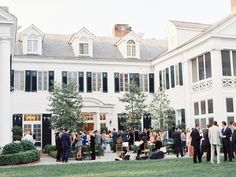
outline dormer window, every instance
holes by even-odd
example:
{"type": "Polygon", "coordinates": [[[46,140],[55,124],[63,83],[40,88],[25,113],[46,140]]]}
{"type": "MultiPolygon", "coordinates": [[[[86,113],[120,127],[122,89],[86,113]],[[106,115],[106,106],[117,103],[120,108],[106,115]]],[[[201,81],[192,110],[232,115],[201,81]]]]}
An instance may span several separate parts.
{"type": "Polygon", "coordinates": [[[127,57],[136,57],[136,45],[134,41],[133,40],[129,40],[127,43],[127,57]]]}
{"type": "Polygon", "coordinates": [[[79,54],[82,55],[88,55],[89,54],[88,49],[88,43],[80,43],[79,46],[79,54]]]}
{"type": "Polygon", "coordinates": [[[27,42],[27,52],[30,53],[37,53],[38,51],[38,43],[37,36],[33,34],[29,36],[27,42]]]}

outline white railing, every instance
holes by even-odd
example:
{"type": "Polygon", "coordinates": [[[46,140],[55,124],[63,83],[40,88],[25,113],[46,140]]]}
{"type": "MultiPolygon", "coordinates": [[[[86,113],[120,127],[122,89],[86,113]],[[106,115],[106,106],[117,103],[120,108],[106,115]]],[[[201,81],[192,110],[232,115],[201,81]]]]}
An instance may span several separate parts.
{"type": "Polygon", "coordinates": [[[223,77],[222,80],[222,86],[225,87],[232,88],[236,87],[236,77],[223,77]]]}
{"type": "Polygon", "coordinates": [[[212,88],[212,78],[208,78],[210,79],[206,79],[192,84],[192,90],[194,93],[197,92],[210,89],[212,88]]]}

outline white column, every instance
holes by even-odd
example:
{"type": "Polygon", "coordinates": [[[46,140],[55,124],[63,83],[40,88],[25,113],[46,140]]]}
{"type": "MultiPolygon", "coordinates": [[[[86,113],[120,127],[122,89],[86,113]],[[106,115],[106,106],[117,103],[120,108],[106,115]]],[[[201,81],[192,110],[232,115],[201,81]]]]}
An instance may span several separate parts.
{"type": "Polygon", "coordinates": [[[12,120],[10,112],[10,38],[6,37],[2,38],[0,36],[0,147],[4,146],[12,141],[12,131],[11,133],[12,125],[12,120]]]}
{"type": "Polygon", "coordinates": [[[224,113],[225,102],[224,100],[222,90],[222,66],[221,55],[221,51],[219,50],[212,50],[211,53],[211,57],[212,75],[212,85],[213,97],[214,121],[215,119],[218,123],[219,124],[224,118],[225,120],[224,113]]]}
{"type": "Polygon", "coordinates": [[[187,61],[183,62],[183,80],[185,100],[185,116],[186,128],[190,128],[194,127],[194,122],[192,108],[193,108],[192,99],[191,94],[192,96],[192,82],[191,75],[192,77],[191,70],[191,61],[189,60],[185,60],[187,61]]]}
{"type": "Polygon", "coordinates": [[[100,131],[100,113],[96,113],[95,124],[95,130],[100,131]]]}

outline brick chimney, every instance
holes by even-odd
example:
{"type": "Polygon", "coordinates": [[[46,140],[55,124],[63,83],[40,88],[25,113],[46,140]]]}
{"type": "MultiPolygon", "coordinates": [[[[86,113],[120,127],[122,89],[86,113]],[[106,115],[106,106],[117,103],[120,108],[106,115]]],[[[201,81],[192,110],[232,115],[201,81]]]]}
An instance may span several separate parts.
{"type": "Polygon", "coordinates": [[[236,13],[236,0],[231,0],[231,11],[232,13],[236,13]]]}
{"type": "Polygon", "coordinates": [[[115,24],[115,27],[114,25],[112,33],[114,37],[122,37],[129,33],[132,29],[128,24],[115,24]]]}

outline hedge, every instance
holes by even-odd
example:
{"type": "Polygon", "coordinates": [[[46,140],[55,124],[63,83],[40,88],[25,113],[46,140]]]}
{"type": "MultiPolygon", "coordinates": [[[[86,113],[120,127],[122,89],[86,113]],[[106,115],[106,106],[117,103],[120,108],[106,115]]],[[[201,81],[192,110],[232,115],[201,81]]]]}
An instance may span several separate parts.
{"type": "Polygon", "coordinates": [[[4,146],[2,151],[2,155],[13,154],[18,153],[22,151],[23,151],[23,149],[20,143],[10,143],[4,146]]]}
{"type": "Polygon", "coordinates": [[[13,154],[4,155],[0,155],[0,166],[7,165],[14,165],[28,163],[40,160],[40,152],[37,150],[29,150],[31,151],[27,151],[13,154]]]}
{"type": "Polygon", "coordinates": [[[48,153],[48,154],[52,151],[56,151],[56,146],[54,145],[46,145],[43,150],[43,152],[48,153]]]}

